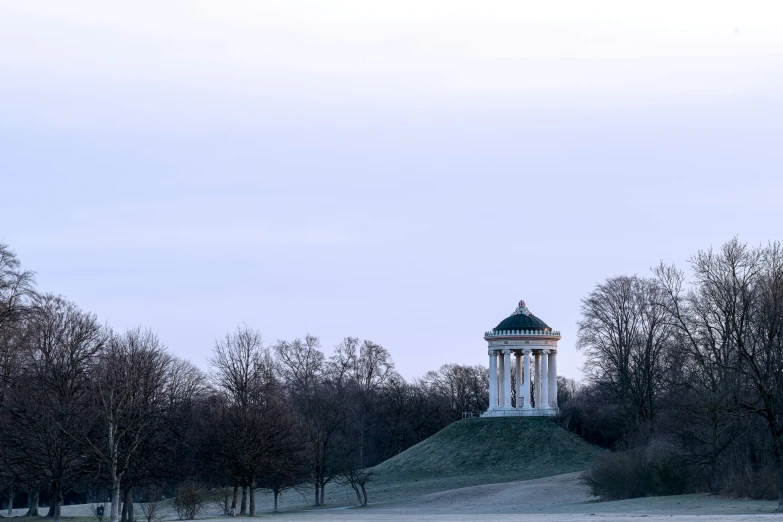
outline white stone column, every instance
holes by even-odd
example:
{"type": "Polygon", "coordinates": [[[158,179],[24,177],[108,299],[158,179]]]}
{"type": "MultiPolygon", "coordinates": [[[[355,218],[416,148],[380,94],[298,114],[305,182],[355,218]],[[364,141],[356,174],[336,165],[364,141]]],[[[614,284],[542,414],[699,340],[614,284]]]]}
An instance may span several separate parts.
{"type": "Polygon", "coordinates": [[[517,351],[514,353],[515,357],[515,367],[516,389],[516,408],[520,410],[523,406],[522,386],[523,380],[522,371],[521,356],[521,352],[517,351]]]}
{"type": "Polygon", "coordinates": [[[505,390],[504,379],[505,369],[504,358],[500,356],[500,352],[496,352],[498,353],[498,407],[502,407],[505,401],[505,390]]]}
{"type": "Polygon", "coordinates": [[[549,391],[549,405],[554,408],[557,408],[557,375],[556,352],[550,352],[549,359],[549,371],[548,375],[549,391]]]}
{"type": "Polygon", "coordinates": [[[531,351],[528,349],[524,349],[523,376],[524,382],[523,391],[523,395],[524,399],[523,408],[527,409],[531,409],[530,392],[530,355],[531,351]]]}
{"type": "Polygon", "coordinates": [[[491,350],[488,352],[489,358],[489,401],[488,410],[496,409],[497,405],[497,357],[496,352],[491,350]]]}
{"type": "Polygon", "coordinates": [[[506,349],[507,350],[503,350],[504,370],[504,392],[503,396],[504,400],[503,405],[504,408],[511,408],[511,367],[510,350],[506,349]]]}
{"type": "Polygon", "coordinates": [[[540,409],[541,403],[541,352],[534,352],[534,359],[535,363],[534,368],[534,373],[535,407],[540,409]]]}
{"type": "Polygon", "coordinates": [[[544,349],[541,362],[541,374],[542,378],[541,389],[542,390],[541,405],[542,408],[549,408],[549,403],[548,374],[549,370],[548,367],[549,351],[544,349]]]}

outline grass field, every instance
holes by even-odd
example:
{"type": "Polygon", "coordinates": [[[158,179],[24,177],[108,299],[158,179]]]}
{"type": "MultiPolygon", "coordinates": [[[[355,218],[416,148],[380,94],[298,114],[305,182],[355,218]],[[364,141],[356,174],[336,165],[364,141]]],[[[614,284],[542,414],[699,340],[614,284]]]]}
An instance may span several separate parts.
{"type": "MultiPolygon", "coordinates": [[[[286,492],[279,503],[283,513],[271,514],[272,497],[262,489],[257,492],[258,518],[270,518],[280,522],[303,520],[365,522],[463,521],[467,522],[544,521],[616,521],[644,519],[650,521],[693,521],[713,520],[743,522],[773,517],[776,502],[735,500],[701,495],[689,495],[635,499],[613,502],[598,502],[579,480],[580,473],[591,465],[602,450],[590,445],[545,418],[493,418],[458,421],[426,440],[374,468],[376,475],[368,487],[370,506],[357,509],[354,493],[346,486],[331,483],[327,488],[327,506],[319,508],[312,507],[312,488],[286,492]]],[[[89,506],[63,506],[63,517],[70,522],[96,522],[89,515],[89,506]]],[[[229,522],[236,519],[221,518],[217,506],[209,505],[200,517],[229,522]]],[[[15,515],[22,515],[26,510],[16,510],[15,515]]]]}
{"type": "MultiPolygon", "coordinates": [[[[306,506],[279,514],[270,514],[269,505],[261,504],[258,518],[286,522],[306,521],[331,522],[409,522],[428,521],[435,522],[458,521],[470,522],[543,521],[549,522],[598,521],[609,522],[644,519],[648,521],[704,521],[708,520],[742,522],[771,518],[779,521],[782,516],[773,514],[777,502],[729,499],[704,495],[686,495],[635,499],[612,502],[597,502],[579,480],[579,472],[530,480],[468,487],[402,499],[377,502],[363,508],[348,506],[329,506],[321,509],[306,506]]],[[[85,512],[86,506],[64,506],[63,513],[68,522],[96,522],[77,515],[85,512]]],[[[211,522],[229,522],[237,520],[212,515],[211,522]]]]}

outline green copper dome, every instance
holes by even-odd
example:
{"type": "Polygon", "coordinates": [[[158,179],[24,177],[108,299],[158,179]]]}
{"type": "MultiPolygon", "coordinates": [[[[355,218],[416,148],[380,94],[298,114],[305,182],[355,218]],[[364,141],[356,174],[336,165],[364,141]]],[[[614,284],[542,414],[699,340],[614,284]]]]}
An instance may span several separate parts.
{"type": "Polygon", "coordinates": [[[505,319],[494,328],[493,332],[504,330],[550,330],[550,328],[544,321],[533,315],[515,314],[505,319]]]}
{"type": "Polygon", "coordinates": [[[499,323],[492,331],[496,333],[500,331],[515,330],[527,331],[538,330],[551,330],[551,328],[542,320],[530,313],[525,304],[524,301],[520,301],[519,306],[513,314],[499,323]]]}

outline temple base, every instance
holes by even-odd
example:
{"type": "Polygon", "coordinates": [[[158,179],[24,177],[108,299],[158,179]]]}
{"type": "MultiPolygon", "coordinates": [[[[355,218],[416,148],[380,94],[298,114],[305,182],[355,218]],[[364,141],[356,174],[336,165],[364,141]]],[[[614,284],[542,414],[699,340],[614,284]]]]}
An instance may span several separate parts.
{"type": "Polygon", "coordinates": [[[533,408],[527,409],[505,408],[497,408],[488,410],[480,415],[483,417],[547,417],[556,416],[560,412],[558,408],[548,407],[550,408],[533,408]]]}

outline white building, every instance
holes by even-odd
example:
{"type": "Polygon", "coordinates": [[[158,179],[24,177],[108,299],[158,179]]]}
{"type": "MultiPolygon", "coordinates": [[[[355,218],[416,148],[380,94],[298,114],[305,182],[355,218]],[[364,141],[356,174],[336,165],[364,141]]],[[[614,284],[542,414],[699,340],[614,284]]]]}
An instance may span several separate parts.
{"type": "Polygon", "coordinates": [[[503,416],[551,416],[557,414],[557,343],[560,338],[560,332],[554,331],[543,321],[532,314],[527,308],[524,301],[520,301],[514,313],[492,330],[485,333],[484,339],[488,342],[489,354],[489,408],[482,416],[486,417],[503,416]],[[514,394],[517,402],[512,407],[512,357],[514,362],[516,380],[514,394]]]}

